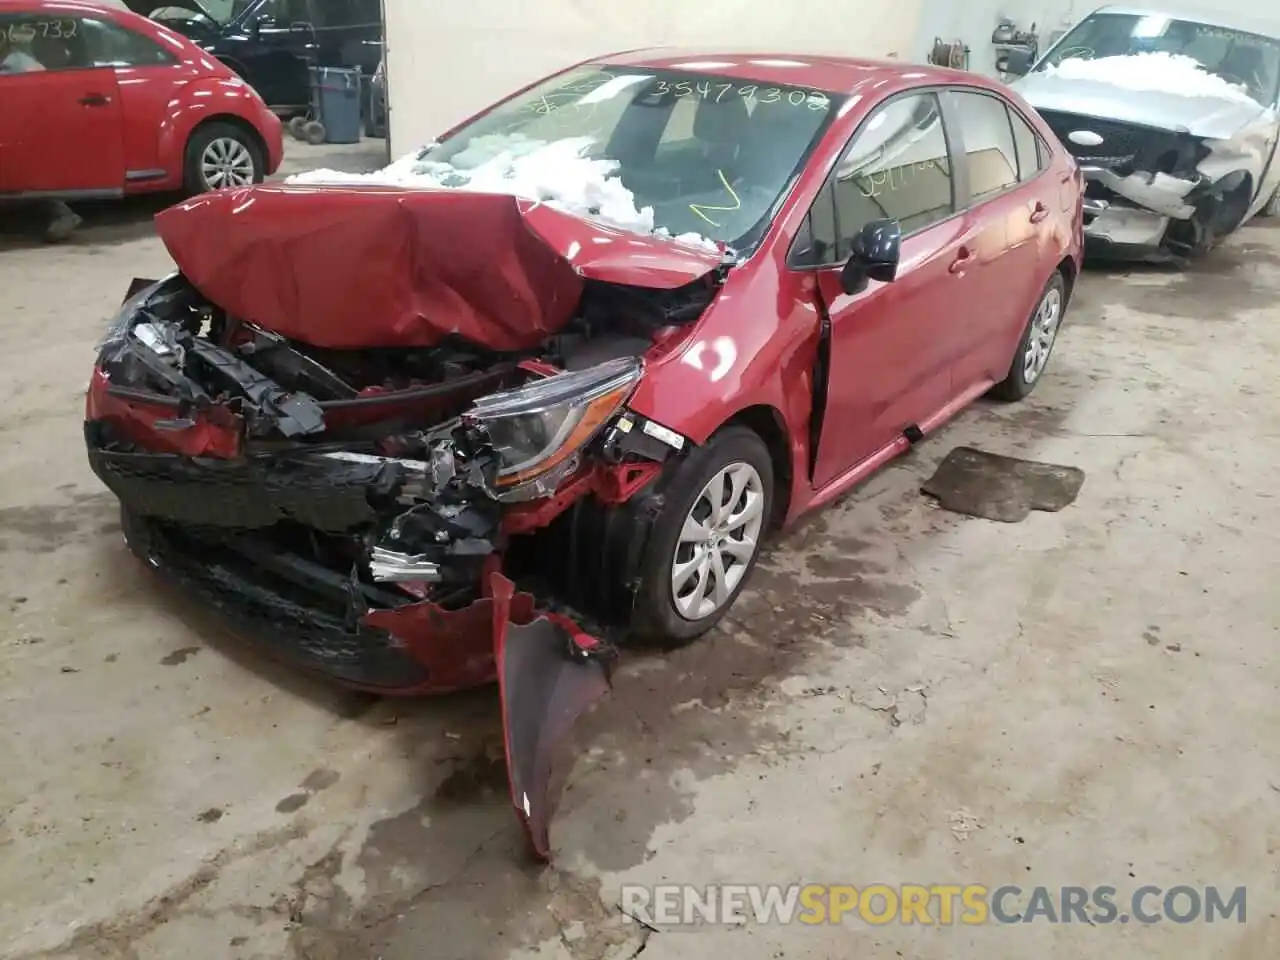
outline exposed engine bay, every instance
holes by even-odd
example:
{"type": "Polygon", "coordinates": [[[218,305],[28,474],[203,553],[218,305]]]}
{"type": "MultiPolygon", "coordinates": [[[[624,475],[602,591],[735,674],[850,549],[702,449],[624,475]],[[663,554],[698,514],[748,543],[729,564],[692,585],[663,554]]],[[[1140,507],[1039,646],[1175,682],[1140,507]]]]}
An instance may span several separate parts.
{"type": "Polygon", "coordinates": [[[134,554],[259,638],[270,651],[360,689],[393,694],[436,693],[500,681],[514,804],[539,855],[547,856],[546,737],[557,738],[567,720],[607,688],[611,647],[577,625],[586,616],[599,629],[626,621],[633,565],[657,510],[647,494],[667,460],[690,449],[684,438],[626,409],[644,368],[644,356],[701,314],[719,289],[718,272],[669,290],[587,280],[570,323],[534,349],[499,352],[453,336],[431,347],[348,350],[315,347],[266,329],[212,304],[180,273],[156,283],[140,281],[103,343],[87,396],[85,433],[91,468],[121,501],[123,531],[134,554]]]}
{"type": "Polygon", "coordinates": [[[507,536],[543,527],[571,504],[555,496],[568,481],[590,476],[596,469],[649,472],[677,449],[653,437],[624,406],[643,369],[642,355],[664,334],[698,316],[715,294],[713,277],[670,292],[589,281],[574,323],[535,350],[504,354],[458,340],[419,350],[381,349],[343,351],[310,347],[230,315],[208,301],[179,274],[139,292],[104,342],[89,399],[87,427],[100,475],[132,510],[167,521],[239,531],[260,531],[294,523],[311,534],[310,560],[350,576],[357,591],[391,582],[409,598],[453,599],[478,583],[486,559],[502,551],[507,536]],[[161,457],[174,479],[145,480],[146,464],[161,457]],[[219,495],[194,498],[185,490],[203,485],[219,495]],[[212,459],[238,466],[235,474],[209,468],[212,459]],[[155,407],[165,413],[146,422],[144,412],[155,407]]]}
{"type": "Polygon", "coordinates": [[[1205,253],[1247,218],[1256,187],[1249,172],[1257,163],[1247,148],[1233,141],[1216,140],[1186,132],[1052,110],[1040,110],[1041,115],[1078,162],[1086,182],[1084,217],[1086,235],[1118,247],[1152,247],[1150,258],[1180,260],[1205,253]]]}

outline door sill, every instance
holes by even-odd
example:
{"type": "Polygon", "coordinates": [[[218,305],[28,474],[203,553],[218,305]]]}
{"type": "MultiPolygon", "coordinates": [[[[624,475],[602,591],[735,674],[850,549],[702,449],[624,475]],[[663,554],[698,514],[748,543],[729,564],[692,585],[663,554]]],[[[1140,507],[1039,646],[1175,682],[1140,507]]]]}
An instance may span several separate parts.
{"type": "Polygon", "coordinates": [[[125,196],[122,188],[104,189],[65,190],[51,191],[29,191],[0,193],[0,200],[7,201],[23,201],[49,199],[66,201],[108,199],[117,199],[125,196]]]}
{"type": "MultiPolygon", "coordinates": [[[[900,435],[816,491],[806,511],[829,504],[878,469],[911,449],[913,445],[904,433],[900,435]]],[[[959,394],[918,426],[921,433],[927,437],[985,393],[994,385],[995,381],[987,379],[978,382],[959,394]]]]}

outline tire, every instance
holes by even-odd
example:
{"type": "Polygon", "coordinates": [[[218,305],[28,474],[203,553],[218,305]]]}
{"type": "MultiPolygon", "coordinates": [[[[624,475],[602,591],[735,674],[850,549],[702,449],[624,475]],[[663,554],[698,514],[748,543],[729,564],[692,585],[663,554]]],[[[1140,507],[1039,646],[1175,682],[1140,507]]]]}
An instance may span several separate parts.
{"type": "Polygon", "coordinates": [[[184,187],[188,195],[195,195],[226,186],[238,187],[263,182],[265,175],[265,162],[262,150],[253,135],[237,125],[215,121],[201,125],[193,132],[187,144],[184,171],[184,187]],[[220,158],[225,158],[227,165],[222,170],[224,181],[211,183],[210,164],[216,164],[220,158]]]}
{"type": "Polygon", "coordinates": [[[631,633],[637,640],[668,648],[682,647],[708,632],[732,606],[758,560],[762,537],[767,530],[774,501],[774,470],[767,446],[754,431],[740,425],[723,429],[676,466],[661,486],[665,508],[652,527],[641,568],[640,582],[635,594],[631,633]],[[681,542],[688,518],[706,517],[712,502],[703,498],[711,481],[728,475],[728,494],[735,476],[746,482],[737,517],[748,513],[747,498],[753,491],[756,497],[747,522],[720,528],[726,535],[721,542],[745,543],[749,537],[755,544],[748,556],[742,547],[717,550],[701,543],[701,554],[691,542],[681,542]],[[712,595],[705,598],[715,606],[700,611],[692,608],[691,590],[704,583],[712,595]],[[678,591],[674,585],[674,567],[677,561],[694,564],[694,571],[678,591]],[[715,598],[715,554],[719,555],[720,568],[728,573],[726,594],[715,598]]]}
{"type": "Polygon", "coordinates": [[[320,121],[312,120],[306,123],[303,127],[303,134],[305,142],[312,145],[320,145],[326,142],[327,132],[325,126],[320,121]]]}
{"type": "Polygon", "coordinates": [[[1028,396],[1043,377],[1064,318],[1067,302],[1065,279],[1061,271],[1055,270],[1043,289],[1024,329],[1005,379],[991,388],[990,395],[1004,401],[1018,401],[1028,396]],[[1035,359],[1031,354],[1034,345],[1035,359]]]}

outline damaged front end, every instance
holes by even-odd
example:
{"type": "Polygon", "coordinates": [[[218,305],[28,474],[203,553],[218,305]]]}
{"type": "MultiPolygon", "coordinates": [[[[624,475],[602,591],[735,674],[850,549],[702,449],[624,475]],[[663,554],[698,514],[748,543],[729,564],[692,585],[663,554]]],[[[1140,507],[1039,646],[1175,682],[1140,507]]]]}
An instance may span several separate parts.
{"type": "Polygon", "coordinates": [[[588,508],[616,528],[606,547],[617,557],[643,539],[653,510],[644,493],[676,448],[653,439],[626,405],[640,379],[654,332],[700,312],[714,296],[714,278],[674,292],[586,282],[574,320],[532,350],[502,351],[447,337],[429,348],[317,348],[240,318],[206,299],[182,273],[134,290],[101,346],[86,399],[85,437],[91,468],[121,501],[123,530],[131,550],[152,567],[228,617],[272,653],[362,690],[401,695],[447,692],[500,681],[513,799],[538,854],[546,856],[548,750],[569,720],[608,688],[609,646],[580,629],[541,586],[555,580],[560,555],[542,549],[588,508]],[[607,332],[591,323],[604,313],[613,319],[607,332]]]}
{"type": "Polygon", "coordinates": [[[1187,132],[1042,108],[1041,115],[1076,160],[1085,179],[1084,226],[1086,241],[1095,253],[1131,256],[1153,261],[1180,262],[1206,252],[1244,220],[1252,198],[1249,170],[1255,164],[1247,149],[1233,140],[1219,140],[1187,132]]]}

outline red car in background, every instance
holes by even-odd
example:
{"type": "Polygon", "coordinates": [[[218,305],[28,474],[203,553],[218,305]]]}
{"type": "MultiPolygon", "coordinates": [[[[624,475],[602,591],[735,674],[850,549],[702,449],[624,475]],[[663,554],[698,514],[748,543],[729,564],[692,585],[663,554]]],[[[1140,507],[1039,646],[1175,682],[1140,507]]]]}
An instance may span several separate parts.
{"type": "Polygon", "coordinates": [[[605,648],[565,616],[570,609],[668,645],[693,641],[720,620],[748,581],[768,532],[837,497],[986,393],[1018,401],[1041,380],[1079,272],[1082,247],[1082,176],[1035,111],[1007,88],[970,73],[897,63],[791,56],[643,52],[583,64],[529,87],[372,177],[331,174],[196,197],[159,215],[156,228],[181,272],[155,283],[139,280],[107,337],[88,386],[85,433],[91,468],[120,499],[126,540],[138,556],[238,622],[270,650],[356,687],[395,694],[441,692],[498,680],[514,804],[545,855],[547,746],[607,684],[605,648]]]}
{"type": "Polygon", "coordinates": [[[193,42],[156,23],[114,5],[83,0],[0,0],[0,199],[51,198],[67,200],[115,197],[137,193],[181,190],[191,193],[258,183],[278,168],[283,154],[282,124],[250,87],[193,42]]]}

